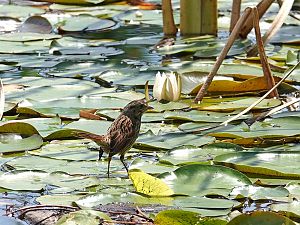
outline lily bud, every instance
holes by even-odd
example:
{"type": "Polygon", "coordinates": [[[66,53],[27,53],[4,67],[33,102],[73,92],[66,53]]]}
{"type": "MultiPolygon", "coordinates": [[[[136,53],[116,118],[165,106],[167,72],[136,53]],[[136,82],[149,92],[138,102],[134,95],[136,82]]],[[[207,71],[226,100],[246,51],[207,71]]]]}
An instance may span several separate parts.
{"type": "Polygon", "coordinates": [[[172,72],[168,73],[164,73],[157,72],[156,77],[153,89],[153,95],[158,101],[163,100],[171,101],[175,101],[179,100],[181,92],[181,81],[180,76],[172,72]]]}

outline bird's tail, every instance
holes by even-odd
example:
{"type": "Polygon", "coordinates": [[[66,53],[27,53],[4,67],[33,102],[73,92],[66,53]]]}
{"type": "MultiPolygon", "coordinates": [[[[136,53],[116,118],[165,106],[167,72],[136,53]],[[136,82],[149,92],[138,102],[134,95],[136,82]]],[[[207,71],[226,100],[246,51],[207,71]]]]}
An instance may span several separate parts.
{"type": "Polygon", "coordinates": [[[77,137],[84,138],[86,138],[92,140],[101,145],[106,145],[107,143],[106,136],[104,135],[99,135],[90,133],[82,132],[73,132],[73,135],[77,137]]]}

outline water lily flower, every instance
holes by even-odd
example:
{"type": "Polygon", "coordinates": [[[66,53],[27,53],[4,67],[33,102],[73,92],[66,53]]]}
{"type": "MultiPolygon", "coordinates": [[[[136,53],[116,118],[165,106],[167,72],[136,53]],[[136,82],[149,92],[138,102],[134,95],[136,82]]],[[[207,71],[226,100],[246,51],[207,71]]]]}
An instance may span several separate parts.
{"type": "Polygon", "coordinates": [[[158,101],[163,100],[171,101],[175,101],[179,100],[181,92],[181,80],[178,74],[176,74],[172,72],[167,73],[163,73],[157,72],[156,77],[153,89],[153,95],[158,101]]]}

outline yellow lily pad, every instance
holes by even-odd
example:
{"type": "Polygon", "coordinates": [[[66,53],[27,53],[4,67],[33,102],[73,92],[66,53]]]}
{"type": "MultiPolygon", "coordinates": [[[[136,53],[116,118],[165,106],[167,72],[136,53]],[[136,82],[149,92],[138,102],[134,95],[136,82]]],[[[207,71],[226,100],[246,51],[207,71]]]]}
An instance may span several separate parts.
{"type": "Polygon", "coordinates": [[[148,174],[143,172],[140,170],[133,170],[129,171],[129,177],[133,183],[133,185],[137,192],[138,192],[151,196],[170,196],[174,194],[174,191],[165,183],[161,180],[148,174]]]}

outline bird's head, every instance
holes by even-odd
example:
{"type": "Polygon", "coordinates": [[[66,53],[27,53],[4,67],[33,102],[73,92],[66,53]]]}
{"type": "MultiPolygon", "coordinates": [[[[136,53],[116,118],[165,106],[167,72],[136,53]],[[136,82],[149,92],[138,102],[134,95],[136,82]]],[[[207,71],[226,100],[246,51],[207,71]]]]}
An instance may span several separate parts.
{"type": "Polygon", "coordinates": [[[123,113],[127,113],[125,114],[131,113],[129,114],[137,116],[141,115],[149,109],[153,109],[153,107],[149,106],[146,100],[144,99],[139,99],[141,100],[136,100],[132,101],[125,106],[123,110],[123,113]]]}

